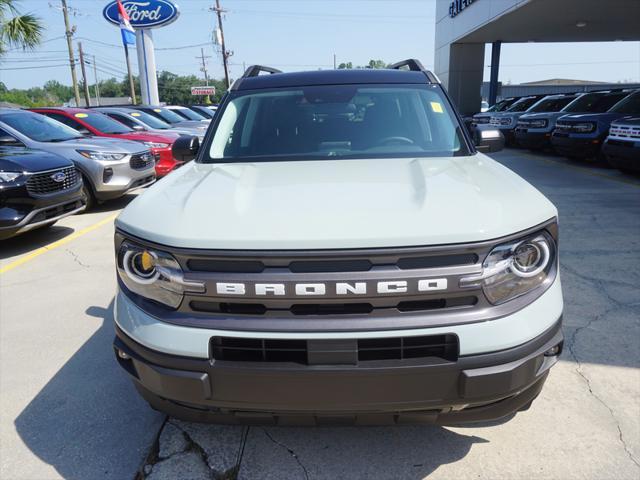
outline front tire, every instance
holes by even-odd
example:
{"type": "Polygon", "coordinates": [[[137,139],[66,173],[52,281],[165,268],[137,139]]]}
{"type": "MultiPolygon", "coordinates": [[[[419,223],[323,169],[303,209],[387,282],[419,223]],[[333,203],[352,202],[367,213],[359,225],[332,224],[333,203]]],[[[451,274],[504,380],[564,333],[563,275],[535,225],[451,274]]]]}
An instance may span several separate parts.
{"type": "Polygon", "coordinates": [[[83,175],[82,197],[86,205],[85,209],[82,213],[89,211],[94,207],[96,203],[96,199],[88,180],[83,175]]]}

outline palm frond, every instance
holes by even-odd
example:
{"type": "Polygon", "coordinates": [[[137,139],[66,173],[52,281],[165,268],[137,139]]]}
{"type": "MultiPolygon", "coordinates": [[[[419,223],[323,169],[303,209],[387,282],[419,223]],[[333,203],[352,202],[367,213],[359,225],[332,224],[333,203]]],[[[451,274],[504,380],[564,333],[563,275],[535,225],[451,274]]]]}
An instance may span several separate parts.
{"type": "MultiPolygon", "coordinates": [[[[5,44],[16,47],[21,47],[25,49],[32,49],[40,43],[42,38],[43,27],[38,17],[30,14],[25,14],[12,17],[8,21],[3,21],[0,27],[0,52],[5,44]]],[[[6,2],[6,0],[0,0],[0,2],[6,2]]]]}

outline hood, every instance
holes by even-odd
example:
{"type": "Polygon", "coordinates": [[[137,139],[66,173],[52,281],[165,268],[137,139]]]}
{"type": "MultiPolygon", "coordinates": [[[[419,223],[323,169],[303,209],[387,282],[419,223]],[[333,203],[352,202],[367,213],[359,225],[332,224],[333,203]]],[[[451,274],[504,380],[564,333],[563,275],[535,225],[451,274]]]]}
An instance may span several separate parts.
{"type": "Polygon", "coordinates": [[[629,116],[617,120],[613,123],[616,125],[625,125],[640,126],[640,116],[629,116]]]}
{"type": "Polygon", "coordinates": [[[572,114],[565,115],[559,118],[560,120],[570,122],[586,122],[584,121],[601,122],[607,124],[611,123],[612,121],[627,115],[619,113],[611,112],[605,112],[603,113],[594,113],[572,114]]]}
{"type": "Polygon", "coordinates": [[[73,163],[69,160],[60,156],[47,152],[19,147],[0,147],[0,171],[19,171],[34,172],[50,170],[60,168],[72,167],[73,163]]]}
{"type": "Polygon", "coordinates": [[[564,112],[541,112],[539,113],[528,113],[524,114],[519,118],[522,120],[549,119],[554,120],[567,114],[564,112]]]}
{"type": "Polygon", "coordinates": [[[124,153],[128,154],[137,153],[147,150],[145,146],[135,141],[111,138],[107,137],[85,137],[74,140],[70,140],[62,142],[31,142],[48,151],[75,149],[97,150],[115,153],[124,153]]]}
{"type": "Polygon", "coordinates": [[[467,157],[403,159],[339,160],[214,164],[189,163],[158,182],[131,202],[116,220],[117,227],[135,236],[169,246],[210,249],[238,249],[261,250],[364,248],[435,245],[487,240],[517,232],[539,224],[555,216],[557,210],[543,195],[513,172],[482,154],[467,157]]]}
{"type": "Polygon", "coordinates": [[[187,120],[174,124],[173,125],[178,128],[196,129],[203,132],[207,130],[209,123],[201,121],[196,121],[187,120]]]}
{"type": "Polygon", "coordinates": [[[118,138],[117,137],[140,142],[148,142],[165,143],[172,144],[175,139],[173,136],[160,134],[148,131],[143,132],[136,131],[125,134],[115,135],[114,134],[114,138],[118,138]]]}

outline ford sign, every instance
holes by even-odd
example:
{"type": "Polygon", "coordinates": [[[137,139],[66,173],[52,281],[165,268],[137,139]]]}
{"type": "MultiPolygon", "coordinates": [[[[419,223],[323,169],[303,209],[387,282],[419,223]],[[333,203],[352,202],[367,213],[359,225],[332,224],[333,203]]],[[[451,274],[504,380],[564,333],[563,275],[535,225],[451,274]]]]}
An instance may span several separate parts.
{"type": "MultiPolygon", "coordinates": [[[[179,15],[179,7],[169,0],[123,0],[122,3],[130,18],[130,23],[134,29],[145,29],[163,26],[171,23],[176,20],[179,15]]],[[[117,1],[112,1],[103,9],[103,15],[107,21],[115,25],[119,25],[119,21],[117,1]]]]}

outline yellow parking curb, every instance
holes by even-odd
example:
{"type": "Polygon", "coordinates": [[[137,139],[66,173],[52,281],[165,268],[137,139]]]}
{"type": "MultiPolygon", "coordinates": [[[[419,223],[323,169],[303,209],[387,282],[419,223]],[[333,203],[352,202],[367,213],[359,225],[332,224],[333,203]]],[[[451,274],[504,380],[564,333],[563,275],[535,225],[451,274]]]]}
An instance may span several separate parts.
{"type": "Polygon", "coordinates": [[[3,267],[0,267],[0,274],[5,273],[23,264],[28,262],[49,251],[55,249],[72,241],[90,232],[99,228],[104,225],[114,221],[118,214],[115,214],[83,229],[75,232],[72,234],[64,238],[42,247],[14,261],[3,267]]]}

